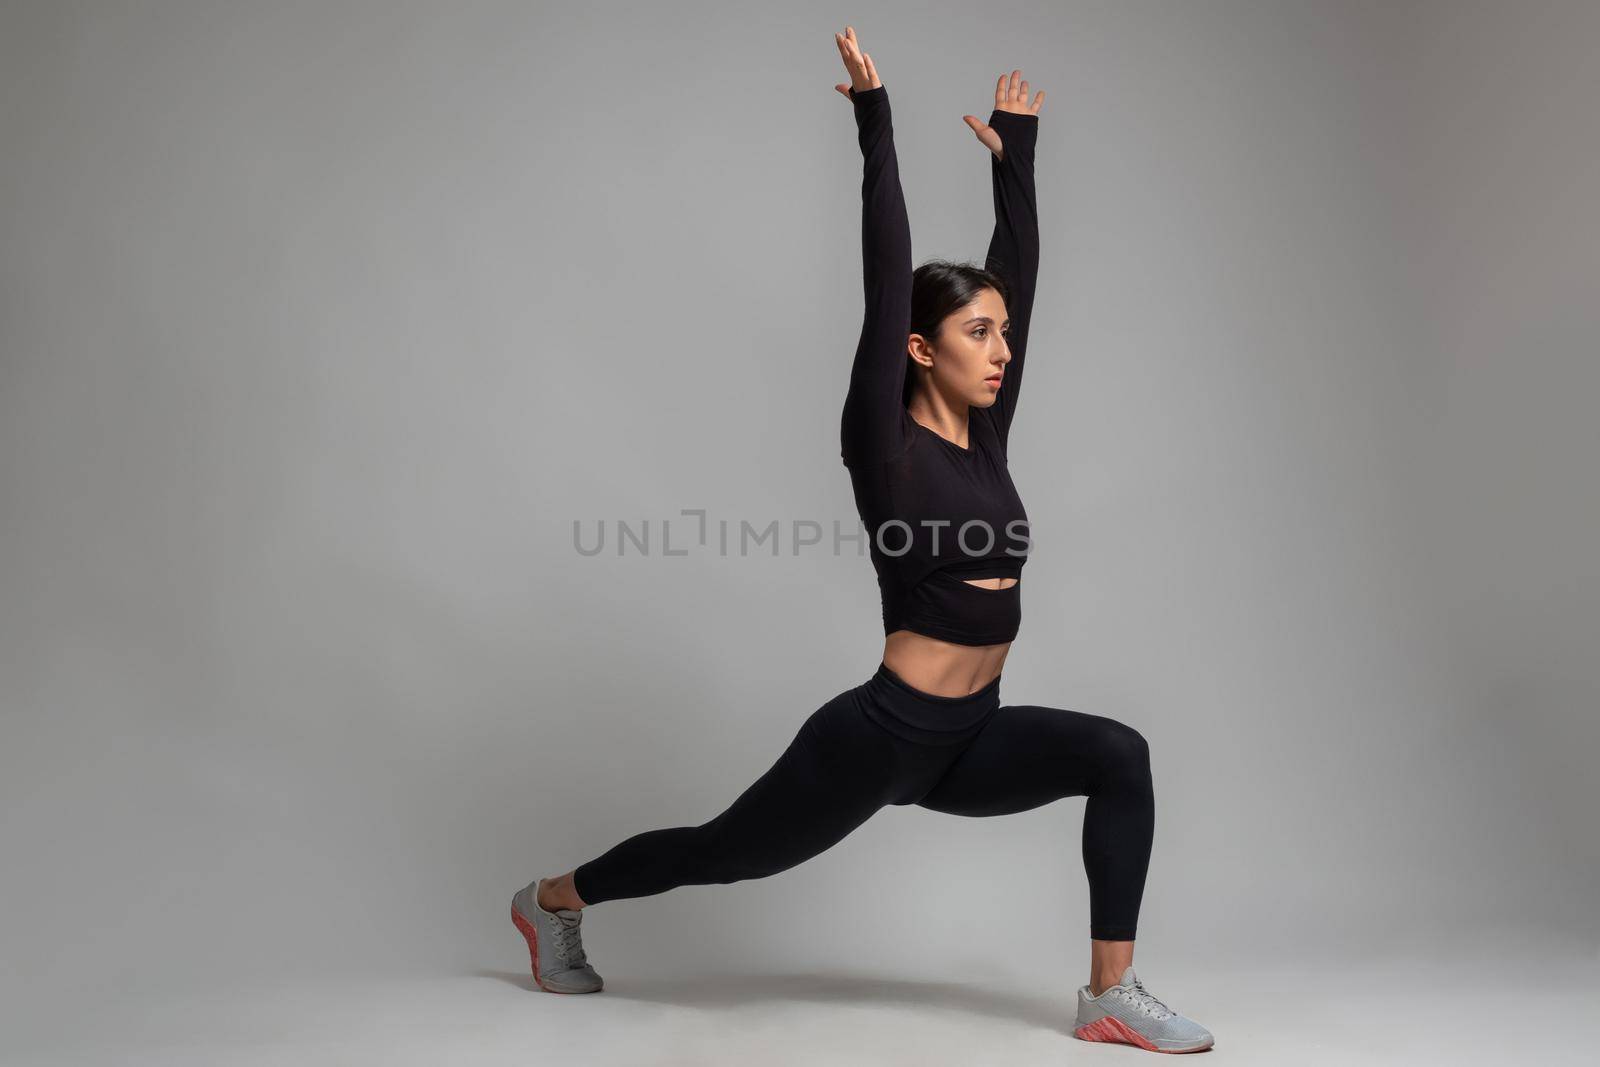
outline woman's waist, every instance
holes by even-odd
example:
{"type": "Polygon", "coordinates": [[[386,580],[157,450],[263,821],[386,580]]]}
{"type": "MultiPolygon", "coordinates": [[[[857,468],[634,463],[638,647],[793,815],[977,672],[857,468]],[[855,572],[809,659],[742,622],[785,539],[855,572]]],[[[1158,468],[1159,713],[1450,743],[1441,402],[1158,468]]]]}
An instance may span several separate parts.
{"type": "Polygon", "coordinates": [[[907,629],[899,629],[886,636],[882,662],[905,683],[924,694],[944,699],[967,697],[984,690],[999,678],[1012,641],[980,645],[957,643],[907,629]]]}

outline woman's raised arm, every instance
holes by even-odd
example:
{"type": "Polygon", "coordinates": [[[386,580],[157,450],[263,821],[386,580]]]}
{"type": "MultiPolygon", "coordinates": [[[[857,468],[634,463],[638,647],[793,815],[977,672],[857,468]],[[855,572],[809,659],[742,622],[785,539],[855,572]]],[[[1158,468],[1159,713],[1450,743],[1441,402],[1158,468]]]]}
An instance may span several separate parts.
{"type": "Polygon", "coordinates": [[[897,455],[908,440],[902,390],[907,371],[912,283],[912,257],[909,221],[900,183],[889,99],[869,55],[861,52],[852,27],[835,37],[852,82],[834,87],[852,101],[863,160],[862,197],[862,244],[864,315],[841,418],[841,455],[846,466],[881,461],[897,455]]]}
{"type": "Polygon", "coordinates": [[[1022,384],[1028,332],[1034,300],[1039,258],[1039,233],[1034,172],[1034,154],[1043,90],[1029,100],[1029,88],[1019,69],[1000,77],[995,89],[995,107],[987,125],[970,115],[963,118],[992,153],[991,168],[995,224],[984,266],[1004,279],[1010,291],[1006,304],[1010,323],[1007,340],[1012,358],[1004,370],[1003,384],[990,411],[1004,448],[1022,384]]]}

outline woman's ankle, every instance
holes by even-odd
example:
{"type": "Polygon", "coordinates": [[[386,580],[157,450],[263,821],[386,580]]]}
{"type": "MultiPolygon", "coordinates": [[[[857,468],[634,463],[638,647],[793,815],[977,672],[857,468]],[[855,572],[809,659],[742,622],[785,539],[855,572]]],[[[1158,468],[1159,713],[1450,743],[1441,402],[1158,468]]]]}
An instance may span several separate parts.
{"type": "Polygon", "coordinates": [[[571,873],[555,878],[540,878],[536,888],[536,901],[539,907],[552,912],[559,909],[580,910],[586,906],[574,889],[571,873]]]}
{"type": "Polygon", "coordinates": [[[1134,944],[1132,940],[1111,940],[1091,939],[1091,974],[1089,984],[1090,996],[1098,996],[1108,988],[1119,983],[1126,968],[1132,964],[1134,944]]]}

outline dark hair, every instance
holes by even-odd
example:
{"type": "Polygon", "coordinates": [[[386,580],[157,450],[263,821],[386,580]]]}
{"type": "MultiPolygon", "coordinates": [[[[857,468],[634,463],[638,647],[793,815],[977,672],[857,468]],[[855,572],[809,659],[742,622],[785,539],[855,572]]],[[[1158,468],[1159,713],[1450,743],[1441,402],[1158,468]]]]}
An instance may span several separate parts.
{"type": "MultiPolygon", "coordinates": [[[[942,322],[946,317],[973,302],[985,288],[997,290],[1003,300],[1010,301],[1005,281],[997,274],[973,264],[934,259],[922,264],[913,273],[910,325],[910,333],[920,334],[931,341],[936,339],[942,322]]],[[[916,378],[908,366],[901,403],[908,403],[914,390],[916,378]]]]}

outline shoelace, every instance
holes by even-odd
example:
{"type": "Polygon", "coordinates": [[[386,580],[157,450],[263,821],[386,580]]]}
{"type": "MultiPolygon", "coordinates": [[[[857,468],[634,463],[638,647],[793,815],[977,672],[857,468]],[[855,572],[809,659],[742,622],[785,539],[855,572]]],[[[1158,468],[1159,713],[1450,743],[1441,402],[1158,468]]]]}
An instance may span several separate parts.
{"type": "Polygon", "coordinates": [[[555,924],[554,947],[557,957],[575,967],[586,964],[586,955],[582,945],[578,922],[569,923],[559,915],[555,924]]]}
{"type": "Polygon", "coordinates": [[[1135,977],[1133,987],[1118,986],[1124,999],[1143,1013],[1148,1014],[1158,1021],[1178,1014],[1144,988],[1142,981],[1135,977]]]}

